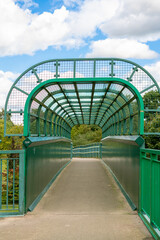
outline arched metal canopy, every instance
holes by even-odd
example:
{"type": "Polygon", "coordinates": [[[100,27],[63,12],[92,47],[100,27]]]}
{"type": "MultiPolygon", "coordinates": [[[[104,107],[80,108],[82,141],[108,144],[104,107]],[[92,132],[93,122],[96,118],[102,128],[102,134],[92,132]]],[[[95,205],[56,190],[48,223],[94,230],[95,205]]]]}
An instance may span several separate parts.
{"type": "Polygon", "coordinates": [[[30,135],[39,136],[45,136],[56,135],[70,137],[71,128],[75,125],[80,124],[97,124],[102,128],[103,136],[112,135],[139,134],[143,134],[144,130],[143,126],[145,119],[145,113],[154,114],[159,109],[153,109],[148,104],[148,108],[144,109],[142,97],[146,92],[153,90],[159,90],[158,84],[152,76],[144,69],[140,66],[130,61],[119,59],[67,59],[65,60],[50,60],[35,65],[25,71],[15,82],[10,90],[6,101],[5,112],[5,135],[12,135],[6,127],[6,121],[8,113],[11,117],[11,120],[16,124],[20,124],[24,125],[24,132],[17,134],[26,136],[30,135]]]}
{"type": "Polygon", "coordinates": [[[143,116],[144,108],[141,96],[134,86],[125,80],[113,78],[103,79],[99,78],[90,80],[78,79],[65,79],[59,81],[57,80],[49,80],[39,85],[30,93],[25,106],[25,127],[24,136],[32,135],[37,136],[59,135],[67,137],[70,137],[70,132],[73,126],[83,124],[96,124],[102,128],[103,136],[105,136],[109,133],[113,135],[128,134],[138,134],[143,131],[143,116]],[[140,130],[140,125],[142,126],[140,130]]]}

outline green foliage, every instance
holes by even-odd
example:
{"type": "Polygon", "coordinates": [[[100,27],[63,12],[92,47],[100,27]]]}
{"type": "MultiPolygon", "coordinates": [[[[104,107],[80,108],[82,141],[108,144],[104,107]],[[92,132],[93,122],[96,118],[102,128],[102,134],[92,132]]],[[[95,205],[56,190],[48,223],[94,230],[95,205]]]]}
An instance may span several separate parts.
{"type": "MultiPolygon", "coordinates": [[[[146,113],[145,114],[145,118],[144,127],[146,132],[153,132],[160,133],[160,113],[158,112],[155,113],[155,114],[148,112],[146,113]]],[[[150,109],[159,109],[160,107],[160,95],[158,91],[154,91],[152,90],[145,94],[143,98],[144,104],[145,109],[149,108],[150,109]]],[[[146,136],[143,136],[145,140],[146,146],[146,148],[155,149],[160,149],[160,134],[159,136],[155,135],[150,135],[146,136]]]]}
{"type": "MultiPolygon", "coordinates": [[[[160,135],[159,136],[155,135],[151,136],[149,134],[148,136],[144,136],[144,137],[146,144],[146,148],[155,149],[160,149],[160,135]]],[[[153,119],[149,121],[145,122],[145,126],[146,124],[147,126],[148,127],[150,132],[158,132],[160,133],[160,114],[157,113],[153,119]]]]}
{"type": "Polygon", "coordinates": [[[160,105],[160,95],[158,91],[156,89],[155,91],[153,90],[148,92],[144,95],[143,99],[144,103],[144,107],[146,108],[153,109],[157,109],[160,105]]]}
{"type": "MultiPolygon", "coordinates": [[[[2,169],[0,169],[0,172],[2,172],[2,203],[4,207],[7,202],[7,178],[8,180],[8,204],[13,204],[13,188],[14,190],[14,203],[18,205],[19,193],[19,160],[15,158],[17,158],[17,154],[3,154],[2,156],[1,154],[2,164],[2,169]],[[13,162],[14,161],[10,160],[14,158],[15,160],[15,173],[14,171],[13,162]],[[5,160],[9,158],[11,158],[8,162],[8,177],[7,174],[7,160],[5,160]]],[[[0,114],[0,140],[2,141],[0,144],[0,150],[13,150],[22,149],[24,137],[22,138],[14,136],[15,137],[4,137],[4,112],[3,108],[0,114]]],[[[8,115],[7,122],[7,127],[10,131],[11,134],[16,133],[22,132],[23,130],[23,126],[21,125],[14,125],[9,116],[8,115]]]]}
{"type": "Polygon", "coordinates": [[[71,133],[71,137],[73,144],[73,146],[76,146],[90,144],[96,142],[100,142],[102,137],[102,132],[101,128],[96,125],[88,125],[82,124],[84,125],[77,125],[73,127],[71,133]]]}
{"type": "MultiPolygon", "coordinates": [[[[24,138],[25,137],[20,138],[20,137],[13,136],[15,137],[4,137],[4,111],[2,108],[2,111],[0,113],[0,139],[2,142],[0,144],[0,150],[11,150],[22,149],[22,145],[24,138]]],[[[21,131],[22,133],[23,126],[21,125],[14,125],[12,121],[9,119],[8,118],[7,124],[7,128],[10,129],[10,133],[19,133],[21,131]]]]}
{"type": "Polygon", "coordinates": [[[13,204],[13,190],[14,192],[14,203],[17,204],[18,204],[19,196],[19,168],[18,163],[16,169],[15,167],[15,172],[12,170],[14,169],[9,167],[8,176],[9,177],[7,177],[7,167],[6,160],[3,160],[2,178],[2,204],[5,205],[7,201],[7,178],[8,178],[8,200],[8,204],[13,204]]]}
{"type": "Polygon", "coordinates": [[[160,151],[160,136],[155,136],[157,135],[153,136],[144,136],[145,142],[145,147],[151,149],[159,149],[160,151]]]}

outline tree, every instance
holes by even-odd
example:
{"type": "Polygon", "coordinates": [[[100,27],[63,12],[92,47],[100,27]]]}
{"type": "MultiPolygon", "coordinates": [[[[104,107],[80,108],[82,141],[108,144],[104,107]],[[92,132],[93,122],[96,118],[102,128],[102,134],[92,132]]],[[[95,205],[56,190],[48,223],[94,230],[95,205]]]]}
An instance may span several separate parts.
{"type": "MultiPolygon", "coordinates": [[[[153,112],[145,112],[145,118],[144,127],[146,132],[159,133],[160,133],[160,113],[155,111],[155,113],[153,112]]],[[[160,108],[160,93],[157,91],[156,91],[153,90],[146,93],[143,98],[144,104],[144,108],[147,109],[154,109],[156,110],[160,108]]],[[[152,134],[154,135],[143,136],[145,140],[146,146],[146,148],[156,149],[160,149],[160,135],[156,135],[152,134]]]]}
{"type": "MultiPolygon", "coordinates": [[[[22,149],[24,137],[19,137],[15,136],[9,137],[4,137],[4,109],[2,109],[2,111],[0,113],[0,139],[2,142],[0,144],[0,150],[11,150],[22,149]]],[[[7,130],[8,128],[11,134],[15,134],[23,131],[23,126],[21,125],[16,125],[11,121],[9,117],[8,118],[6,125],[7,123],[7,130]]]]}
{"type": "Polygon", "coordinates": [[[160,93],[156,90],[152,90],[148,92],[144,95],[143,100],[144,104],[144,108],[155,109],[157,109],[160,105],[160,93]]]}
{"type": "MultiPolygon", "coordinates": [[[[155,149],[160,149],[160,135],[147,135],[149,136],[144,136],[144,137],[146,144],[146,148],[155,149]]],[[[153,119],[147,122],[145,122],[145,126],[147,123],[147,125],[149,132],[153,132],[160,133],[160,114],[157,113],[153,119]]]]}
{"type": "Polygon", "coordinates": [[[102,132],[101,128],[96,125],[88,125],[82,124],[84,125],[77,125],[73,127],[71,133],[71,137],[73,144],[73,146],[76,146],[90,144],[96,142],[100,142],[102,137],[102,132]]]}
{"type": "MultiPolygon", "coordinates": [[[[13,189],[13,187],[15,192],[14,197],[14,203],[16,204],[18,203],[19,195],[19,190],[18,192],[19,186],[19,163],[18,156],[19,155],[11,153],[13,154],[1,154],[2,164],[0,167],[2,166],[2,170],[0,168],[0,172],[2,172],[2,204],[6,204],[7,193],[6,189],[8,185],[8,200],[9,204],[13,204],[13,193],[12,195],[13,189]],[[14,181],[14,185],[13,182],[13,171],[15,175],[14,181]],[[8,174],[7,171],[7,167],[8,169],[8,174]],[[8,163],[8,168],[7,166],[8,163]],[[15,168],[15,173],[14,171],[15,168]]],[[[12,137],[4,137],[4,112],[3,108],[0,114],[0,140],[3,140],[0,144],[0,150],[11,150],[22,149],[24,137],[22,138],[14,136],[12,137]]],[[[17,133],[22,132],[24,126],[20,125],[15,125],[11,120],[9,115],[8,114],[7,121],[7,129],[9,129],[10,133],[13,134],[17,133]]]]}

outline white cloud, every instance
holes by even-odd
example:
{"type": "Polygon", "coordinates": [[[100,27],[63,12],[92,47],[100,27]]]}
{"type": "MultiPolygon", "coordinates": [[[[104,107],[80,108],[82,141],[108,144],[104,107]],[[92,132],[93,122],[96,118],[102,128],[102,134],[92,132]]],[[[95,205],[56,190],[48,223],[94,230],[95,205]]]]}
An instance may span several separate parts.
{"type": "Polygon", "coordinates": [[[159,85],[160,87],[160,61],[156,61],[158,62],[149,65],[145,65],[144,67],[155,79],[159,85]]]}
{"type": "Polygon", "coordinates": [[[45,50],[48,46],[53,45],[59,45],[68,32],[68,27],[65,20],[68,15],[68,11],[63,6],[61,9],[57,10],[53,13],[45,12],[39,15],[35,14],[31,14],[30,10],[23,10],[19,7],[11,0],[8,0],[0,2],[0,17],[1,23],[0,30],[1,34],[0,43],[0,55],[3,56],[7,55],[24,54],[33,54],[35,51],[40,49],[45,50]]]}
{"type": "Polygon", "coordinates": [[[119,6],[119,0],[115,0],[109,1],[111,0],[86,0],[81,7],[79,11],[80,12],[70,12],[69,19],[69,24],[71,28],[71,32],[74,37],[80,37],[82,38],[91,37],[95,34],[96,30],[103,22],[107,21],[113,17],[115,15],[117,10],[119,6]]]}
{"type": "MultiPolygon", "coordinates": [[[[153,51],[149,50],[146,45],[140,45],[140,42],[158,39],[160,38],[160,7],[159,0],[111,0],[63,0],[64,5],[60,9],[56,9],[54,12],[32,13],[28,8],[32,6],[36,6],[33,0],[0,0],[0,31],[1,35],[0,42],[0,56],[5,56],[23,54],[34,54],[35,51],[40,50],[45,50],[50,46],[57,48],[64,46],[71,48],[79,47],[85,44],[87,38],[91,38],[96,35],[97,29],[101,29],[103,33],[113,39],[131,39],[139,41],[135,44],[137,48],[141,46],[140,57],[141,59],[143,50],[144,50],[144,58],[150,58],[157,55],[153,51]],[[68,10],[67,7],[75,4],[80,4],[77,10],[68,10]],[[23,3],[23,7],[21,9],[18,3],[23,3]]],[[[134,55],[138,58],[138,53],[134,55]]],[[[93,42],[91,46],[93,48],[93,42]]],[[[125,50],[126,53],[129,50],[125,50]]]]}
{"type": "MultiPolygon", "coordinates": [[[[44,50],[48,48],[48,46],[60,47],[61,46],[74,47],[78,47],[84,44],[84,39],[94,35],[98,26],[103,22],[110,18],[114,15],[117,8],[118,0],[113,0],[112,2],[109,0],[85,0],[81,7],[80,7],[79,11],[69,11],[63,5],[60,9],[56,9],[53,13],[49,12],[44,12],[41,14],[33,14],[29,9],[23,9],[18,6],[14,0],[7,0],[3,1],[0,1],[0,23],[1,21],[0,30],[1,35],[0,42],[0,56],[14,55],[19,54],[32,54],[39,49],[44,50]]],[[[31,1],[25,1],[26,3],[31,1]]]]}
{"type": "Polygon", "coordinates": [[[149,46],[145,44],[135,41],[137,40],[119,39],[112,39],[108,38],[108,39],[96,41],[92,42],[91,47],[90,45],[91,52],[87,54],[87,57],[112,57],[129,58],[146,59],[150,59],[155,58],[159,55],[157,53],[149,49],[149,46]]]}
{"type": "Polygon", "coordinates": [[[160,18],[160,4],[159,0],[124,0],[119,0],[120,4],[119,10],[116,13],[110,20],[103,23],[100,27],[102,31],[110,37],[115,38],[115,37],[119,38],[120,37],[124,38],[125,37],[134,39],[142,41],[152,41],[156,40],[160,38],[160,24],[159,26],[160,18]]]}
{"type": "Polygon", "coordinates": [[[14,80],[20,75],[15,73],[9,72],[5,72],[1,70],[0,71],[0,108],[4,108],[5,103],[8,92],[14,81],[14,80]]]}

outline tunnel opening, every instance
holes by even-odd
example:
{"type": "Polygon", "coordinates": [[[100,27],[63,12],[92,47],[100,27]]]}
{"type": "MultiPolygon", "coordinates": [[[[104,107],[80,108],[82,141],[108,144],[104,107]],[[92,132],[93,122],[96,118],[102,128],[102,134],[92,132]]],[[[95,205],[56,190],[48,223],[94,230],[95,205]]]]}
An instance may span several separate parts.
{"type": "Polygon", "coordinates": [[[71,140],[73,144],[73,147],[76,147],[82,145],[86,145],[96,143],[100,143],[102,138],[102,130],[99,126],[95,125],[87,125],[84,124],[80,125],[74,125],[76,126],[72,127],[71,134],[71,140]]]}

